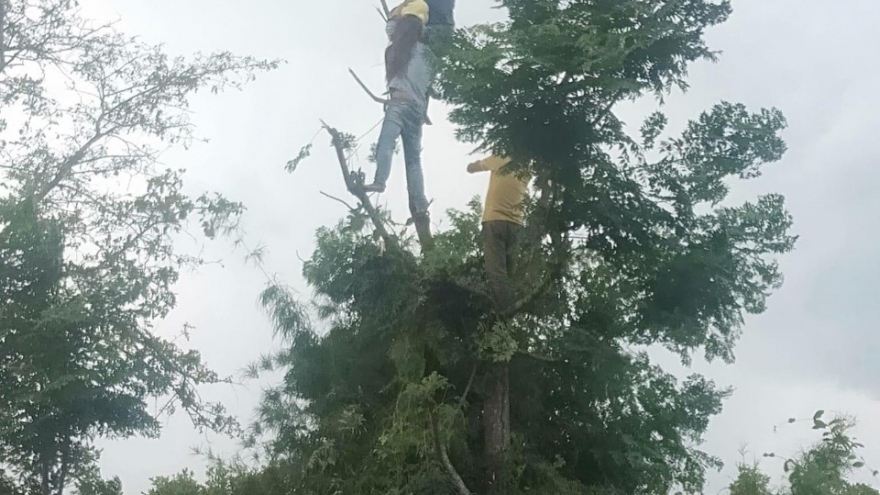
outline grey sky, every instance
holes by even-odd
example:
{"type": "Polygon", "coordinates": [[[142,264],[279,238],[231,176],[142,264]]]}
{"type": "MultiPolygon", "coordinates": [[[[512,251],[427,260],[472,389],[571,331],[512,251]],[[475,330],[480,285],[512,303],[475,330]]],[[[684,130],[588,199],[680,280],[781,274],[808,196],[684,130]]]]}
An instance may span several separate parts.
{"type": "MultiPolygon", "coordinates": [[[[866,440],[868,464],[880,467],[880,386],[879,333],[875,327],[880,309],[880,235],[874,230],[880,219],[880,156],[875,135],[880,131],[880,97],[876,91],[879,3],[875,0],[734,0],[735,13],[731,21],[707,34],[712,47],[724,51],[720,64],[699,64],[692,69],[691,92],[669,98],[666,110],[676,128],[721,99],[783,109],[791,125],[785,136],[791,149],[783,162],[768,167],[763,178],[735,188],[738,201],[769,191],[785,193],[801,239],[796,252],[782,259],[787,285],[772,297],[768,313],[748,319],[735,366],[697,364],[698,371],[738,390],[708,431],[706,449],[727,461],[727,469],[713,477],[706,493],[716,494],[730,478],[742,443],[755,455],[772,450],[786,455],[811,438],[808,426],[771,430],[790,416],[807,417],[818,408],[855,414],[862,420],[858,435],[866,440]]],[[[352,66],[375,88],[381,88],[384,33],[372,0],[283,1],[279,0],[85,0],[86,12],[101,18],[122,18],[120,28],[151,42],[163,42],[173,54],[228,49],[238,53],[289,61],[279,70],[263,76],[240,93],[198,96],[192,105],[199,134],[212,142],[165,155],[168,165],[189,169],[189,187],[220,191],[247,204],[246,226],[253,239],[269,246],[266,264],[306,295],[297,256],[311,253],[314,229],[338,221],[345,209],[319,195],[319,190],[343,196],[344,189],[324,134],[317,137],[314,155],[292,176],[285,173],[282,165],[316,134],[319,118],[359,136],[381,120],[381,108],[367,100],[345,73],[352,66]]],[[[190,343],[220,372],[234,373],[274,345],[269,326],[255,300],[265,281],[261,273],[243,264],[229,246],[219,243],[207,247],[209,255],[225,262],[182,278],[179,309],[159,329],[171,336],[186,322],[196,326],[190,343]]],[[[149,477],[191,467],[198,472],[205,463],[188,452],[192,445],[210,445],[222,454],[234,451],[232,442],[195,435],[183,417],[171,420],[161,441],[133,440],[105,444],[104,474],[121,476],[129,494],[146,489],[149,477]]],[[[462,207],[471,196],[483,193],[487,181],[464,173],[470,148],[457,142],[439,104],[430,110],[435,126],[426,128],[424,164],[435,223],[447,207],[462,207]]],[[[260,384],[206,391],[206,396],[222,400],[245,420],[250,417],[260,394],[260,384]]],[[[456,19],[463,25],[500,17],[491,0],[459,0],[456,19]]],[[[389,186],[388,203],[402,220],[406,209],[402,167],[397,162],[389,186]]],[[[634,123],[650,106],[637,103],[624,110],[634,123]]],[[[376,129],[364,140],[363,158],[376,134],[376,129]]],[[[765,463],[772,474],[781,473],[781,465],[765,463]]]]}

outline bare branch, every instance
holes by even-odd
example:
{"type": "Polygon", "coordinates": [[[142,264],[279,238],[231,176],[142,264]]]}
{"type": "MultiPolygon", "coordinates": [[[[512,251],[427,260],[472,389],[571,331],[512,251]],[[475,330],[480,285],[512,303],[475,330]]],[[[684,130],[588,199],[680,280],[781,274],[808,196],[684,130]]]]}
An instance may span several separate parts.
{"type": "Polygon", "coordinates": [[[319,191],[322,195],[332,200],[334,200],[346,206],[349,210],[354,211],[358,210],[352,206],[345,201],[339,198],[326,193],[322,191],[319,191]]]}
{"type": "Polygon", "coordinates": [[[433,413],[429,412],[429,418],[435,450],[438,460],[444,467],[450,476],[460,495],[472,495],[472,493],[467,487],[448,457],[445,445],[441,441],[438,425],[433,413]]]}
{"type": "Polygon", "coordinates": [[[346,186],[349,192],[359,200],[373,223],[377,231],[384,240],[387,246],[399,246],[396,237],[390,234],[385,225],[381,215],[371,202],[367,194],[363,188],[363,184],[359,184],[353,176],[348,166],[345,154],[344,142],[340,132],[321,121],[324,128],[330,135],[332,139],[332,144],[336,151],[337,157],[346,186]]]}
{"type": "Polygon", "coordinates": [[[368,95],[374,101],[383,105],[389,103],[389,100],[381,98],[377,96],[373,93],[371,91],[353,70],[349,68],[349,72],[360,86],[368,95]]]}
{"type": "MultiPolygon", "coordinates": [[[[373,93],[370,90],[365,84],[353,70],[349,68],[349,71],[359,85],[367,94],[372,100],[376,102],[384,105],[388,104],[390,100],[381,98],[377,96],[373,93]]],[[[426,125],[433,125],[429,117],[426,115],[424,115],[426,125]]]]}
{"type": "Polygon", "coordinates": [[[50,182],[37,191],[33,198],[35,205],[41,202],[66,178],[67,178],[75,166],[81,161],[92,146],[106,135],[101,132],[95,132],[97,133],[61,164],[58,171],[50,182]]]}
{"type": "Polygon", "coordinates": [[[387,0],[380,0],[382,8],[384,12],[384,16],[386,20],[390,18],[391,13],[386,1],[387,0]]]}

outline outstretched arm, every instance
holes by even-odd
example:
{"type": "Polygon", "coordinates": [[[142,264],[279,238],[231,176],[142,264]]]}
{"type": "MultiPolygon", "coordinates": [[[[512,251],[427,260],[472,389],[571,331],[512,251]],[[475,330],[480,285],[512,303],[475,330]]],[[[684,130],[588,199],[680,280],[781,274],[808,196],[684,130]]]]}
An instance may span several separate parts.
{"type": "Polygon", "coordinates": [[[468,165],[467,169],[469,173],[474,173],[488,171],[495,171],[508,164],[511,161],[507,158],[493,156],[488,158],[474,162],[468,165]]]}

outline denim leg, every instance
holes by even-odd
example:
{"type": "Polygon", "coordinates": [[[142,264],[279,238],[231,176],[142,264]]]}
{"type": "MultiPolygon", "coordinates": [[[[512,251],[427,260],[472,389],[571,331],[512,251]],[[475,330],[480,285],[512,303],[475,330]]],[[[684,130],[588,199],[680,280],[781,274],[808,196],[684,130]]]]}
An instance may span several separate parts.
{"type": "Polygon", "coordinates": [[[410,210],[413,217],[426,213],[428,208],[428,203],[425,193],[425,187],[421,161],[421,146],[424,117],[421,111],[417,105],[408,105],[403,124],[402,136],[410,210]]]}
{"type": "Polygon", "coordinates": [[[385,186],[390,175],[394,151],[398,137],[400,137],[404,128],[404,116],[403,105],[393,101],[387,105],[383,124],[377,144],[376,155],[376,173],[374,177],[374,183],[378,185],[385,186]]]}
{"type": "Polygon", "coordinates": [[[425,33],[426,43],[436,55],[441,56],[445,54],[445,53],[452,44],[455,28],[454,26],[446,25],[430,25],[426,27],[425,33]]]}

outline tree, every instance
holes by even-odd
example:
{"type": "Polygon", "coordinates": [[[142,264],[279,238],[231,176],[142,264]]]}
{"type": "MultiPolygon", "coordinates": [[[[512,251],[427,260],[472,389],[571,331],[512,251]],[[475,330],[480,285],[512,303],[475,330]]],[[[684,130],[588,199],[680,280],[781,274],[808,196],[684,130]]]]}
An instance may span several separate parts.
{"type": "MultiPolygon", "coordinates": [[[[850,435],[855,423],[851,417],[839,416],[827,422],[822,420],[825,411],[818,411],[811,420],[813,430],[822,432],[822,439],[795,458],[787,459],[773,453],[763,454],[767,458],[780,458],[783,462],[783,467],[788,479],[788,486],[775,492],[770,486],[770,477],[763,473],[757,464],[740,464],[737,477],[730,487],[730,495],[771,495],[775,493],[797,495],[876,495],[880,492],[874,488],[864,484],[850,482],[847,477],[857,470],[865,468],[865,461],[856,453],[864,446],[850,435]]],[[[790,419],[788,423],[795,423],[796,419],[790,419]]],[[[877,476],[878,472],[873,470],[872,475],[877,476]]]]}
{"type": "MultiPolygon", "coordinates": [[[[304,493],[460,493],[573,493],[601,490],[634,493],[700,492],[707,470],[721,463],[698,449],[703,432],[729,392],[696,373],[682,382],[651,362],[644,350],[651,345],[669,348],[687,364],[696,352],[732,363],[744,313],[762,313],[768,293],[782,282],[774,256],[792,250],[791,221],[781,196],[773,193],[739,206],[725,204],[730,180],[756,178],[764,164],[780,160],[786,148],[779,134],[786,122],[778,109],[750,112],[742,105],[724,102],[695,118],[678,137],[665,134],[667,119],[660,111],[650,114],[634,137],[614,111],[618,102],[653,94],[659,99],[674,87],[684,88],[688,64],[716,56],[704,43],[703,30],[727,20],[730,3],[701,0],[501,0],[510,20],[461,30],[445,56],[439,86],[461,138],[483,150],[512,157],[516,171],[529,171],[536,179],[520,261],[521,298],[514,319],[498,320],[490,311],[481,266],[478,201],[466,211],[449,211],[450,229],[437,233],[432,250],[418,257],[406,232],[395,235],[384,214],[354,190],[359,203],[337,227],[318,230],[316,250],[303,271],[315,294],[315,316],[280,285],[270,285],[261,298],[288,349],[261,364],[287,370],[283,385],[267,393],[251,442],[264,436],[271,465],[284,464],[304,493]]],[[[349,190],[351,137],[328,127],[349,190]]]]}
{"type": "Polygon", "coordinates": [[[145,495],[203,495],[205,492],[204,487],[194,479],[192,472],[185,470],[184,471],[170,478],[163,477],[159,477],[152,480],[153,487],[145,495]]]}
{"type": "Polygon", "coordinates": [[[198,396],[198,386],[225,381],[205,366],[199,356],[153,334],[153,328],[176,304],[173,286],[181,269],[200,266],[204,261],[175,247],[174,238],[196,222],[209,239],[233,230],[243,206],[211,193],[192,198],[183,192],[183,171],[161,167],[158,157],[164,147],[187,144],[194,138],[186,107],[192,92],[236,87],[277,64],[221,53],[189,59],[168,57],[163,51],[81,18],[74,0],[4,0],[0,9],[0,214],[0,455],[14,480],[28,493],[60,494],[79,477],[87,476],[98,455],[92,447],[94,438],[159,434],[159,417],[180,408],[188,413],[197,427],[232,432],[236,425],[219,404],[204,403],[198,396]],[[168,401],[156,411],[148,407],[147,400],[154,397],[168,401]]]}
{"type": "Polygon", "coordinates": [[[91,469],[78,479],[76,483],[76,495],[124,495],[121,480],[117,477],[108,480],[101,477],[100,472],[96,469],[91,469]]]}
{"type": "Polygon", "coordinates": [[[195,480],[191,472],[185,470],[171,478],[165,477],[160,477],[152,479],[152,487],[146,495],[265,495],[287,493],[296,493],[292,487],[284,485],[287,478],[283,472],[273,468],[255,469],[246,465],[239,459],[229,462],[218,459],[212,457],[207,472],[207,478],[204,483],[200,483],[195,480]]]}

